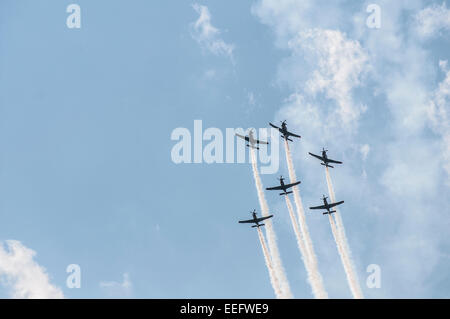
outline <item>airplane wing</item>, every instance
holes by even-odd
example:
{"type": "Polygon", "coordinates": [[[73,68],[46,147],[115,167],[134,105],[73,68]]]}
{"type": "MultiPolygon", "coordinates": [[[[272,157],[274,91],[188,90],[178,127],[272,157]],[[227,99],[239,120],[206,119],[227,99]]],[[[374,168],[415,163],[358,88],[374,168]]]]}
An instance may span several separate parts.
{"type": "Polygon", "coordinates": [[[249,137],[241,135],[236,133],[235,135],[247,141],[249,141],[249,137]]]}
{"type": "Polygon", "coordinates": [[[319,159],[323,161],[324,161],[324,158],[322,157],[309,152],[310,155],[319,159]]]}
{"type": "Polygon", "coordinates": [[[288,188],[295,186],[301,183],[300,181],[297,182],[289,184],[285,184],[285,187],[288,188]]]}
{"type": "Polygon", "coordinates": [[[269,216],[257,218],[256,220],[257,222],[261,222],[262,221],[270,218],[274,216],[273,215],[269,215],[269,216]]]}
{"type": "Polygon", "coordinates": [[[338,202],[329,204],[329,206],[330,208],[341,204],[345,202],[343,201],[338,202]]]}
{"type": "Polygon", "coordinates": [[[240,223],[253,223],[256,221],[253,219],[249,219],[251,220],[244,220],[238,222],[240,223]]]}
{"type": "Polygon", "coordinates": [[[311,209],[326,209],[328,208],[324,205],[320,205],[322,206],[308,207],[311,209]]]}
{"type": "Polygon", "coordinates": [[[327,162],[331,163],[342,164],[342,162],[334,160],[328,159],[327,158],[327,162]]]}
{"type": "Polygon", "coordinates": [[[278,129],[280,128],[276,126],[269,122],[270,123],[268,124],[274,128],[278,129]]]}
{"type": "Polygon", "coordinates": [[[290,132],[288,130],[288,135],[299,138],[300,138],[302,137],[298,135],[290,132]]]}
{"type": "Polygon", "coordinates": [[[256,143],[259,144],[269,144],[269,143],[264,141],[256,140],[256,143]]]}
{"type": "Polygon", "coordinates": [[[275,186],[277,187],[271,187],[265,189],[267,190],[280,190],[284,189],[280,186],[275,186]]]}

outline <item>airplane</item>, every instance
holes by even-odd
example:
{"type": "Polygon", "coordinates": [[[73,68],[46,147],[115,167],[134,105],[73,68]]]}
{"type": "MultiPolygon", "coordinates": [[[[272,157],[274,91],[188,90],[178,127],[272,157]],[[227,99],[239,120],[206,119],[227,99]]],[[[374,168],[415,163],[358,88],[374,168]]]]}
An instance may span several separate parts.
{"type": "Polygon", "coordinates": [[[332,166],[328,164],[330,163],[342,164],[342,162],[334,160],[328,158],[327,153],[328,150],[326,150],[323,148],[322,152],[322,156],[319,156],[309,152],[310,155],[319,159],[324,162],[319,164],[326,166],[326,167],[335,168],[332,166]]]}
{"type": "Polygon", "coordinates": [[[296,138],[301,138],[301,136],[300,136],[288,131],[287,129],[286,120],[284,120],[283,122],[282,120],[281,128],[269,122],[269,125],[276,129],[278,129],[281,134],[283,134],[280,136],[286,140],[293,142],[293,140],[289,138],[289,136],[298,137],[296,138]]]}
{"type": "Polygon", "coordinates": [[[265,216],[267,217],[262,217],[258,218],[256,214],[256,210],[252,210],[254,211],[252,213],[251,211],[253,218],[254,219],[246,220],[239,221],[239,223],[254,223],[256,224],[251,227],[253,228],[258,227],[258,228],[265,225],[266,224],[259,224],[259,222],[273,217],[273,215],[265,216]]]}
{"type": "Polygon", "coordinates": [[[248,147],[259,150],[259,147],[256,147],[255,144],[270,144],[267,142],[258,140],[254,138],[253,134],[253,130],[250,130],[248,136],[244,136],[236,133],[235,135],[243,139],[249,143],[249,144],[245,145],[248,147]]]}
{"type": "Polygon", "coordinates": [[[327,198],[324,194],[323,197],[323,199],[324,205],[312,207],[309,208],[312,209],[325,209],[328,211],[323,213],[324,215],[329,214],[335,213],[337,211],[333,210],[330,210],[330,208],[334,207],[343,203],[344,203],[344,201],[340,201],[335,203],[328,203],[327,200],[328,196],[327,198]]]}
{"type": "Polygon", "coordinates": [[[289,184],[285,184],[284,181],[284,179],[281,175],[279,179],[280,181],[280,186],[278,186],[266,188],[266,190],[283,190],[283,193],[278,194],[281,195],[287,195],[291,193],[293,192],[291,191],[287,192],[287,188],[288,189],[292,187],[301,183],[300,181],[289,184]]]}

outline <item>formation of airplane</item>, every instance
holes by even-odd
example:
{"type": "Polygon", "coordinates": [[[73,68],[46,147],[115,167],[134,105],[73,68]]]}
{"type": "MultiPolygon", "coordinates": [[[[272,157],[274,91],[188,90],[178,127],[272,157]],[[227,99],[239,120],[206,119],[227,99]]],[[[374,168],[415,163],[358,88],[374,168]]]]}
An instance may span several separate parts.
{"type": "Polygon", "coordinates": [[[328,158],[327,153],[328,150],[326,150],[323,148],[322,152],[322,156],[316,155],[312,153],[309,152],[310,155],[322,161],[321,165],[323,165],[327,167],[334,168],[333,166],[329,165],[329,163],[342,164],[342,162],[334,160],[328,158]]]}
{"type": "MultiPolygon", "coordinates": [[[[310,207],[311,210],[327,210],[322,213],[331,215],[337,211],[331,209],[334,207],[340,205],[345,201],[340,201],[333,203],[328,203],[327,198],[324,194],[323,197],[323,205],[310,207]]],[[[290,137],[302,138],[301,136],[288,131],[286,121],[287,120],[281,121],[281,128],[269,122],[270,126],[276,129],[281,133],[281,137],[287,141],[293,141],[290,137]]],[[[284,178],[280,175],[279,181],[281,185],[266,188],[266,190],[283,190],[279,195],[288,195],[294,192],[287,190],[301,183],[300,181],[287,184],[284,183],[284,178]]],[[[248,136],[244,136],[236,133],[236,136],[243,139],[247,142],[246,146],[255,149],[260,150],[257,145],[270,143],[256,139],[253,134],[253,130],[250,130],[248,136]]],[[[327,153],[329,151],[324,148],[322,150],[322,156],[317,155],[309,152],[310,155],[320,160],[322,165],[332,168],[335,168],[329,164],[342,164],[342,162],[328,158],[327,153]]],[[[252,210],[252,219],[239,221],[239,223],[253,223],[253,228],[257,227],[258,228],[265,225],[262,221],[272,218],[273,214],[265,217],[257,217],[256,210],[252,210]]]]}
{"type": "Polygon", "coordinates": [[[281,134],[281,137],[284,138],[284,139],[292,142],[293,140],[288,137],[290,136],[298,138],[301,138],[301,136],[288,131],[287,129],[286,120],[283,120],[281,124],[281,128],[269,122],[269,125],[276,129],[278,129],[281,134]]]}
{"type": "Polygon", "coordinates": [[[341,201],[333,203],[329,203],[327,202],[327,198],[324,194],[323,196],[323,200],[324,204],[319,206],[311,207],[309,208],[312,209],[324,209],[328,211],[323,213],[324,215],[329,214],[335,213],[337,211],[333,210],[330,210],[331,208],[341,204],[345,202],[343,201],[341,201]]]}
{"type": "Polygon", "coordinates": [[[266,224],[260,224],[259,222],[273,217],[273,215],[271,215],[264,217],[257,217],[256,210],[253,210],[252,215],[253,218],[248,220],[242,220],[238,222],[241,223],[252,223],[256,224],[251,227],[253,228],[258,227],[258,228],[265,225],[266,224]]]}
{"type": "Polygon", "coordinates": [[[293,192],[291,191],[287,191],[288,189],[301,183],[300,181],[294,182],[295,183],[285,184],[284,182],[284,178],[281,176],[280,175],[279,182],[280,180],[280,185],[278,186],[266,188],[266,190],[283,190],[283,192],[278,195],[287,195],[293,192]]]}
{"type": "Polygon", "coordinates": [[[255,149],[259,150],[259,147],[258,147],[254,145],[261,144],[269,144],[268,142],[262,141],[259,140],[254,138],[253,134],[253,130],[250,130],[248,136],[244,136],[236,133],[235,135],[243,139],[249,143],[245,146],[255,149]]]}

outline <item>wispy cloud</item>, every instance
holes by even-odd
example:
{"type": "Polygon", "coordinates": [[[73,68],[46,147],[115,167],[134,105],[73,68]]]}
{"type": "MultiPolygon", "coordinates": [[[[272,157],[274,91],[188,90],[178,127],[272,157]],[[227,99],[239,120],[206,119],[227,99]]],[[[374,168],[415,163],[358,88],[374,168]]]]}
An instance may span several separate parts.
{"type": "Polygon", "coordinates": [[[46,299],[51,299],[64,298],[62,291],[57,287],[51,284],[45,269],[34,260],[36,253],[32,250],[24,246],[20,241],[12,240],[7,240],[5,248],[3,243],[0,243],[0,277],[6,285],[10,289],[10,293],[13,298],[46,299]]]}
{"type": "Polygon", "coordinates": [[[225,56],[233,60],[233,55],[234,45],[225,42],[220,36],[221,33],[219,29],[213,26],[211,22],[211,15],[209,9],[205,6],[197,4],[193,4],[192,6],[199,15],[198,19],[193,23],[191,25],[191,34],[194,40],[196,40],[201,47],[205,50],[215,55],[221,56],[225,56]]]}
{"type": "Polygon", "coordinates": [[[123,276],[123,280],[122,282],[110,281],[100,282],[100,287],[104,289],[109,296],[114,297],[127,297],[131,296],[132,292],[132,283],[129,277],[129,273],[124,273],[123,276]]]}
{"type": "Polygon", "coordinates": [[[360,85],[360,80],[362,75],[368,67],[368,55],[362,48],[358,41],[348,39],[344,33],[335,30],[310,29],[301,32],[294,38],[290,40],[288,45],[294,54],[305,55],[308,62],[315,67],[311,77],[306,81],[306,91],[312,94],[323,92],[327,97],[336,101],[338,107],[335,111],[339,121],[348,126],[353,125],[358,119],[361,113],[365,108],[361,105],[354,104],[352,96],[352,89],[360,85]]]}
{"type": "Polygon", "coordinates": [[[450,10],[446,6],[445,2],[443,2],[442,5],[433,5],[426,8],[422,10],[415,16],[417,25],[417,30],[420,36],[425,37],[431,37],[439,35],[442,31],[446,31],[450,30],[450,10]]]}
{"type": "Polygon", "coordinates": [[[362,156],[363,161],[367,161],[366,160],[370,151],[370,146],[367,144],[365,144],[360,147],[360,151],[362,156]]]}
{"type": "Polygon", "coordinates": [[[437,89],[432,93],[432,97],[428,109],[429,118],[431,122],[431,125],[435,132],[441,135],[442,141],[444,167],[449,177],[449,183],[450,181],[450,107],[449,109],[450,101],[450,70],[447,70],[447,61],[440,61],[440,67],[446,74],[444,80],[440,82],[437,89]]]}
{"type": "Polygon", "coordinates": [[[256,98],[254,93],[250,91],[248,92],[247,93],[247,101],[250,106],[255,106],[256,104],[256,98]]]}

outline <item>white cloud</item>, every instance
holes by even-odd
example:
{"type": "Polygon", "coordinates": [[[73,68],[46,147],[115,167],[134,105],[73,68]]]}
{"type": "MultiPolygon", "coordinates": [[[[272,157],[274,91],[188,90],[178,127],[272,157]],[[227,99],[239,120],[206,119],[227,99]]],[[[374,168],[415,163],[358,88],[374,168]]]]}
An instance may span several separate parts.
{"type": "Polygon", "coordinates": [[[297,34],[300,31],[308,29],[313,26],[317,28],[326,29],[335,29],[343,19],[348,19],[349,13],[341,9],[342,3],[338,1],[299,0],[258,0],[251,8],[252,13],[259,18],[262,23],[271,27],[276,35],[276,44],[280,47],[285,47],[287,41],[297,34]]]}
{"type": "Polygon", "coordinates": [[[195,22],[191,24],[191,31],[192,36],[199,44],[202,48],[216,55],[221,55],[229,57],[231,60],[233,57],[234,44],[229,44],[220,38],[220,31],[215,27],[211,23],[211,15],[207,7],[202,5],[197,4],[193,4],[194,10],[199,14],[199,18],[195,22]]]}
{"type": "Polygon", "coordinates": [[[0,243],[0,277],[10,289],[12,298],[30,298],[49,299],[64,298],[62,291],[57,287],[51,284],[45,269],[33,260],[36,253],[32,250],[24,246],[21,242],[14,240],[7,240],[5,250],[4,243],[0,243]]]}
{"type": "Polygon", "coordinates": [[[132,283],[129,278],[129,274],[124,272],[123,277],[123,281],[121,282],[110,281],[104,282],[100,282],[100,287],[104,289],[109,296],[116,297],[127,297],[131,296],[132,292],[132,283]]]}
{"type": "Polygon", "coordinates": [[[366,161],[368,155],[370,150],[370,146],[367,144],[365,144],[360,147],[360,151],[362,156],[363,161],[366,161]]]}
{"type": "Polygon", "coordinates": [[[370,68],[368,55],[362,48],[358,41],[349,39],[344,33],[336,30],[326,30],[314,28],[299,32],[288,42],[287,48],[292,54],[279,65],[278,76],[278,82],[287,84],[293,91],[289,98],[285,101],[285,105],[280,113],[285,114],[292,114],[288,117],[283,114],[282,119],[289,118],[289,122],[296,125],[303,130],[307,129],[313,135],[321,138],[320,142],[329,145],[333,142],[340,139],[341,144],[350,146],[348,138],[357,131],[361,115],[366,110],[366,106],[354,101],[354,89],[361,86],[366,73],[370,68]],[[326,104],[322,102],[324,96],[328,100],[326,104]]]}
{"type": "MultiPolygon", "coordinates": [[[[428,106],[428,113],[432,128],[437,133],[441,135],[442,139],[442,143],[444,167],[450,178],[450,70],[446,72],[445,79],[439,84],[437,89],[433,92],[431,100],[428,106]]],[[[441,60],[440,65],[443,70],[446,70],[447,60],[444,64],[441,60]]]]}
{"type": "Polygon", "coordinates": [[[306,14],[311,5],[309,0],[302,1],[292,0],[261,0],[252,6],[252,13],[260,18],[261,22],[274,28],[275,31],[278,38],[284,39],[293,35],[303,28],[308,25],[309,20],[306,14]]]}
{"type": "Polygon", "coordinates": [[[441,6],[435,5],[426,8],[422,10],[415,16],[417,25],[417,30],[420,36],[425,37],[433,37],[439,35],[442,30],[446,31],[450,30],[450,10],[446,8],[446,5],[444,1],[441,6]]]}
{"type": "Polygon", "coordinates": [[[315,67],[311,78],[306,81],[306,91],[313,94],[320,92],[324,92],[328,98],[335,100],[338,106],[335,111],[338,119],[345,126],[353,126],[364,110],[364,106],[355,104],[352,97],[352,89],[360,85],[362,76],[368,68],[368,55],[362,48],[358,41],[348,39],[344,33],[336,30],[311,29],[299,33],[296,37],[289,41],[288,45],[295,55],[305,55],[308,62],[315,67]]]}

